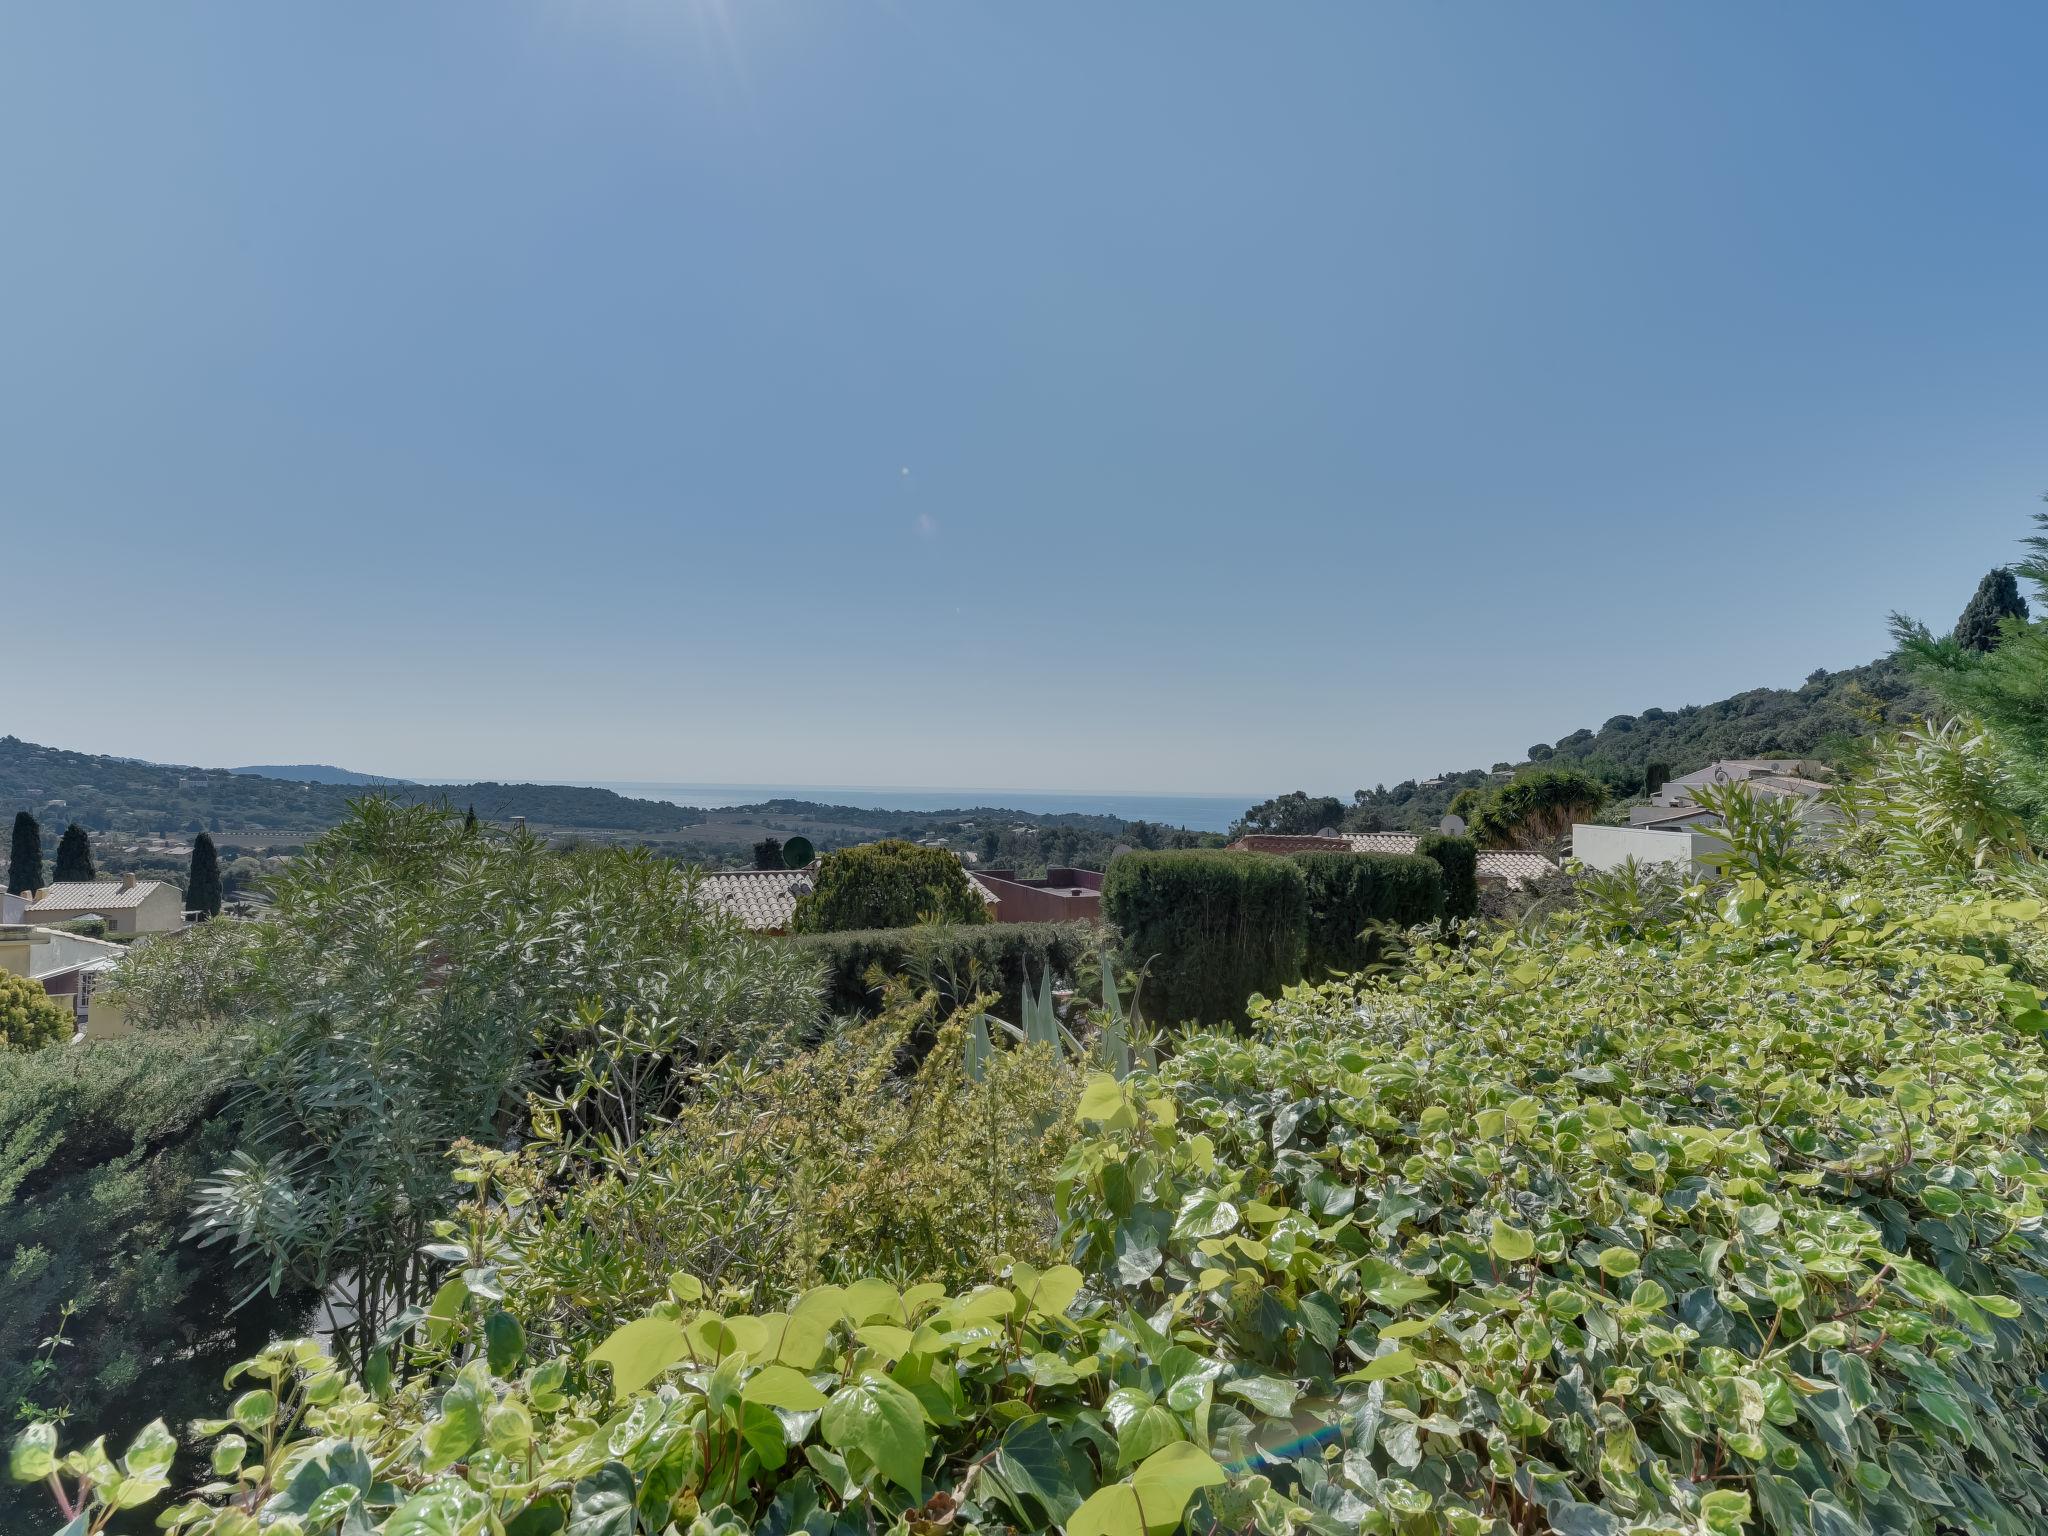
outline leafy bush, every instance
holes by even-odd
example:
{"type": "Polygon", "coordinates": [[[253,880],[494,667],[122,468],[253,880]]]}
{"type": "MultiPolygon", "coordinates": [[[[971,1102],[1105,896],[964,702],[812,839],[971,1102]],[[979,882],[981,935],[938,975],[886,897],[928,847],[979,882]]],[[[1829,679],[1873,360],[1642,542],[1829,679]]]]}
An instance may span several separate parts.
{"type": "Polygon", "coordinates": [[[459,1137],[496,1140],[528,1093],[555,1090],[555,1111],[580,1129],[627,1138],[674,1108],[692,1066],[736,1053],[767,1058],[786,1051],[817,1013],[814,969],[805,958],[695,904],[693,875],[643,852],[612,849],[556,854],[533,838],[478,835],[453,812],[370,800],[273,881],[273,909],[258,923],[244,987],[224,1003],[247,1133],[223,1169],[200,1185],[197,1218],[216,1240],[234,1243],[257,1285],[339,1288],[355,1317],[346,1338],[360,1357],[372,1336],[428,1283],[420,1246],[452,1202],[445,1153],[459,1137]]]}
{"type": "Polygon", "coordinates": [[[1441,919],[1444,907],[1444,877],[1434,861],[1413,855],[1318,852],[1289,855],[1304,873],[1307,889],[1304,974],[1315,979],[1370,970],[1385,963],[1404,930],[1441,919]]]}
{"type": "Polygon", "coordinates": [[[1161,1023],[1223,1023],[1241,1020],[1247,999],[1254,993],[1274,994],[1301,977],[1309,904],[1307,880],[1300,867],[1285,857],[1233,852],[1134,852],[1115,859],[1106,873],[1101,906],[1134,966],[1150,966],[1145,989],[1148,1016],[1161,1023]]]}
{"type": "Polygon", "coordinates": [[[1099,942],[1098,930],[1084,922],[962,925],[937,925],[793,936],[789,944],[824,964],[824,991],[828,1009],[841,1014],[871,1014],[880,1007],[883,992],[873,973],[908,976],[960,1005],[982,992],[997,994],[999,1011],[1014,1019],[1021,1010],[1021,996],[1027,974],[1035,988],[1046,971],[1070,980],[1099,942]]]}
{"type": "MultiPolygon", "coordinates": [[[[597,1347],[551,1357],[499,1303],[489,1228],[450,1241],[461,1282],[412,1356],[359,1380],[306,1344],[259,1357],[214,1436],[220,1488],[167,1519],[210,1536],[247,1531],[251,1509],[305,1530],[687,1532],[1049,1529],[1099,1536],[1195,1529],[1705,1536],[2038,1531],[2048,1520],[2048,1266],[2043,977],[2048,930],[2040,900],[1968,883],[1900,884],[1881,865],[1850,882],[1739,885],[1640,934],[1590,944],[1580,926],[1551,923],[1455,951],[1428,947],[1399,979],[1298,989],[1261,1010],[1262,1034],[1194,1033],[1157,1071],[1087,1080],[1057,1197],[1071,1267],[1010,1264],[997,1284],[967,1289],[861,1280],[742,1310],[690,1272],[597,1347]]],[[[90,1530],[108,1503],[145,1503],[160,1489],[164,1434],[150,1429],[121,1466],[91,1447],[58,1457],[55,1427],[37,1426],[16,1447],[19,1477],[52,1471],[90,1530]]]]}
{"type": "Polygon", "coordinates": [[[1452,921],[1465,921],[1477,916],[1479,909],[1479,890],[1477,874],[1478,844],[1469,837],[1427,833],[1417,838],[1416,855],[1434,860],[1441,870],[1444,890],[1444,915],[1452,921]]]}
{"type": "Polygon", "coordinates": [[[812,890],[797,900],[792,929],[798,933],[823,933],[910,926],[921,923],[983,924],[991,921],[988,906],[954,854],[897,838],[826,853],[820,860],[812,890]]]}
{"type": "Polygon", "coordinates": [[[70,1040],[75,1032],[76,1022],[72,1009],[47,994],[40,983],[0,971],[0,1051],[32,1051],[70,1040]]]}
{"type": "MultiPolygon", "coordinates": [[[[181,1241],[195,1184],[232,1146],[232,1125],[218,1114],[227,1095],[227,1068],[197,1035],[156,1035],[90,1042],[11,1059],[0,1075],[0,1412],[68,1413],[113,1435],[127,1435],[156,1413],[182,1418],[210,1410],[224,1368],[275,1333],[303,1327],[310,1303],[302,1295],[234,1310],[241,1296],[228,1255],[181,1241]]],[[[30,1518],[0,1491],[0,1529],[31,1529],[30,1518]]]]}
{"type": "Polygon", "coordinates": [[[1608,799],[1607,787],[1588,774],[1574,768],[1552,767],[1531,770],[1480,795],[1465,813],[1472,835],[1481,846],[1493,848],[1531,848],[1550,843],[1568,835],[1571,825],[1598,810],[1608,799]]]}
{"type": "Polygon", "coordinates": [[[671,1273],[686,1270],[731,1299],[766,1309],[793,1290],[878,1275],[898,1283],[970,1284],[985,1277],[991,1254],[1048,1264],[1059,1258],[1052,1198],[1054,1176],[1070,1142],[1081,1071],[1044,1045],[991,1050],[971,1078],[962,1067],[968,1014],[937,1020],[935,999],[910,1000],[896,987],[890,1010],[765,1073],[734,1063],[712,1071],[676,1117],[630,1145],[565,1144],[543,1116],[535,1144],[518,1158],[472,1150],[468,1160],[490,1177],[444,1234],[495,1267],[505,1302],[534,1336],[586,1346],[663,1298],[671,1273]],[[897,1070],[911,1035],[938,1036],[909,1075],[897,1070]]]}
{"type": "Polygon", "coordinates": [[[256,923],[199,923],[175,932],[144,937],[134,944],[105,984],[106,995],[121,1007],[130,1026],[141,1031],[209,1028],[227,1022],[253,986],[262,933],[256,923]]]}

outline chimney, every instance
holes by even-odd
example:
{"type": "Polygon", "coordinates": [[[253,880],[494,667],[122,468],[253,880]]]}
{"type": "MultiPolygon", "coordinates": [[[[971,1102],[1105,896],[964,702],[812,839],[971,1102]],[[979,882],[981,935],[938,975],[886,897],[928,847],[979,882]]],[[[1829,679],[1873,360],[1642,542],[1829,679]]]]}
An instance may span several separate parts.
{"type": "Polygon", "coordinates": [[[119,889],[123,891],[131,890],[138,884],[138,878],[132,871],[122,874],[119,883],[119,889]]]}

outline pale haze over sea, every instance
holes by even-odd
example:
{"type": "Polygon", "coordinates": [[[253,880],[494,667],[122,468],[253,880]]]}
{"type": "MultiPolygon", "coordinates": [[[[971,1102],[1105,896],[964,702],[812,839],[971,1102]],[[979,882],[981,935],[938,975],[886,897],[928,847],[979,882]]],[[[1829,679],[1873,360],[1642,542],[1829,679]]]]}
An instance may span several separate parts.
{"type": "Polygon", "coordinates": [[[709,809],[779,799],[796,799],[868,809],[930,811],[982,806],[1045,814],[1104,814],[1201,831],[1226,832],[1232,823],[1259,795],[1180,795],[1129,793],[1079,794],[1022,790],[909,787],[860,787],[776,784],[693,784],[622,781],[583,781],[586,787],[609,789],[623,795],[709,809]]]}

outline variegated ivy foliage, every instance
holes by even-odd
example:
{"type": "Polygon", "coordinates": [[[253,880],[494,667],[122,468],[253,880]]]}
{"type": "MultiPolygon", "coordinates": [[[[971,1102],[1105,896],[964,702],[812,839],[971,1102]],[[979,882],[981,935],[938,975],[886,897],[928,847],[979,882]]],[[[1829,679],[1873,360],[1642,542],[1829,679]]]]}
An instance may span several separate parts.
{"type": "MultiPolygon", "coordinates": [[[[2041,1230],[2048,1078],[2039,1056],[2042,906],[1987,890],[1836,885],[1739,888],[1640,939],[1588,941],[1559,926],[1419,957],[1403,979],[1295,992],[1266,1009],[1258,1038],[1197,1034],[1155,1070],[1089,1080],[1059,1198],[1073,1264],[1042,1272],[991,1260],[1005,1282],[956,1295],[873,1282],[808,1291],[774,1314],[728,1316],[686,1275],[656,1314],[628,1322],[585,1359],[528,1363],[520,1324],[485,1298],[433,1319],[408,1369],[352,1380],[309,1344],[280,1345],[246,1367],[227,1420],[203,1426],[215,1477],[160,1522],[211,1536],[599,1536],[1052,1530],[1075,1536],[1159,1536],[1169,1530],[1534,1536],[2035,1532],[2047,1528],[2048,1241],[2041,1230]]],[[[118,1465],[97,1445],[59,1458],[54,1431],[36,1426],[16,1444],[15,1474],[54,1482],[73,1536],[88,1536],[162,1488],[169,1439],[153,1426],[118,1465]]]]}

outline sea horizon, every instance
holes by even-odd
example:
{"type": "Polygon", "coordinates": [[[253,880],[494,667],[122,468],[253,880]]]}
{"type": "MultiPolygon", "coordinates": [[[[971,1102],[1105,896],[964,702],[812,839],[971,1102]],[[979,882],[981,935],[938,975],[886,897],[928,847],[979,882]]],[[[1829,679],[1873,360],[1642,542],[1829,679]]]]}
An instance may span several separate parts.
{"type": "Polygon", "coordinates": [[[1112,815],[1128,821],[1142,820],[1195,831],[1224,832],[1259,796],[1254,794],[1133,792],[1084,792],[916,786],[837,786],[808,784],[696,783],[593,781],[558,781],[609,790],[625,796],[709,809],[752,804],[774,799],[795,799],[874,810],[933,811],[987,807],[1046,815],[1069,814],[1112,815]]]}

